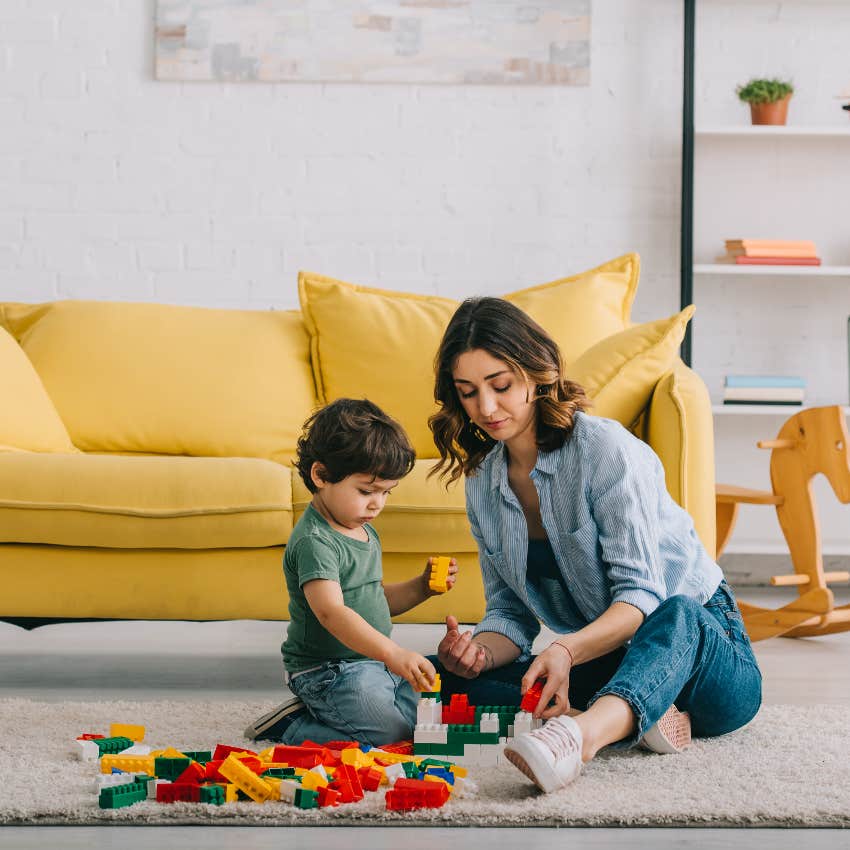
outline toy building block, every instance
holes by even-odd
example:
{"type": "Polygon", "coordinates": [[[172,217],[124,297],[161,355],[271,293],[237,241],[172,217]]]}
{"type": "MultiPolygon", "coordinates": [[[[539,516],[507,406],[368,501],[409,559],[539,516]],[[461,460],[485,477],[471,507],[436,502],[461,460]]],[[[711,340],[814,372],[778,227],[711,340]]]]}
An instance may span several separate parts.
{"type": "Polygon", "coordinates": [[[430,724],[443,722],[444,707],[438,699],[427,697],[419,699],[417,706],[417,724],[424,723],[430,724]]]}
{"type": "Polygon", "coordinates": [[[200,797],[199,802],[214,805],[223,805],[225,802],[225,790],[222,785],[210,784],[211,785],[200,786],[200,797]]]}
{"type": "Polygon", "coordinates": [[[184,757],[177,758],[161,756],[154,759],[154,774],[159,778],[166,779],[173,782],[191,765],[191,759],[184,757]]]}
{"type": "Polygon", "coordinates": [[[196,762],[192,761],[188,766],[174,781],[181,784],[200,784],[206,777],[205,767],[196,762]]]}
{"type": "Polygon", "coordinates": [[[476,707],[469,704],[467,694],[453,694],[450,702],[448,706],[443,705],[442,716],[442,723],[447,724],[470,724],[475,722],[475,715],[476,707]]]}
{"type": "Polygon", "coordinates": [[[237,757],[235,753],[230,753],[218,770],[221,774],[256,802],[263,802],[269,798],[271,791],[268,784],[242,763],[237,757]]]}
{"type": "Polygon", "coordinates": [[[293,803],[296,807],[303,809],[318,808],[318,795],[317,791],[303,788],[298,788],[295,792],[293,803]]]}
{"type": "Polygon", "coordinates": [[[201,751],[193,751],[185,750],[183,755],[203,765],[212,760],[212,752],[207,750],[201,751]]]}
{"type": "Polygon", "coordinates": [[[515,715],[512,727],[512,736],[515,737],[530,732],[534,727],[534,719],[531,713],[524,711],[520,711],[515,715]]]}
{"type": "Polygon", "coordinates": [[[277,763],[285,763],[294,767],[301,767],[309,769],[323,763],[329,758],[330,754],[327,748],[321,747],[275,746],[273,753],[273,760],[277,763]]]}
{"type": "Polygon", "coordinates": [[[330,807],[339,806],[341,793],[329,787],[321,787],[317,789],[317,799],[319,807],[330,807]]]}
{"type": "Polygon", "coordinates": [[[143,742],[145,735],[145,727],[141,725],[112,723],[110,727],[109,737],[126,737],[135,742],[143,742]]]}
{"type": "Polygon", "coordinates": [[[106,737],[105,735],[97,733],[84,733],[78,736],[76,740],[91,740],[102,739],[106,737]]]}
{"type": "Polygon", "coordinates": [[[480,717],[479,726],[479,731],[483,733],[498,733],[500,724],[498,715],[494,713],[482,713],[480,717]]]}
{"type": "Polygon", "coordinates": [[[300,789],[300,783],[290,779],[281,779],[279,785],[279,793],[281,801],[290,803],[294,803],[295,795],[296,790],[300,789]]]}
{"type": "Polygon", "coordinates": [[[528,690],[522,698],[520,708],[524,711],[531,713],[535,711],[542,695],[544,680],[538,679],[528,690]]]}
{"type": "Polygon", "coordinates": [[[433,724],[419,724],[415,727],[414,734],[414,749],[418,755],[422,744],[446,744],[448,739],[448,734],[449,726],[446,724],[433,724]]]}
{"type": "Polygon", "coordinates": [[[148,756],[124,756],[120,754],[116,755],[106,755],[101,758],[100,763],[100,769],[102,773],[109,774],[115,769],[127,772],[144,773],[150,775],[155,775],[155,758],[152,754],[148,756]]]}
{"type": "Polygon", "coordinates": [[[133,741],[126,737],[103,737],[99,738],[76,739],[78,757],[84,761],[93,761],[105,755],[118,754],[133,746],[133,741]]]}
{"type": "Polygon", "coordinates": [[[137,780],[138,774],[132,773],[119,772],[106,775],[102,774],[97,774],[93,783],[94,790],[98,793],[104,788],[128,784],[137,780]]]}
{"type": "Polygon", "coordinates": [[[301,786],[309,790],[316,790],[320,787],[326,787],[329,783],[327,779],[311,771],[307,771],[301,778],[301,786]]]}
{"type": "Polygon", "coordinates": [[[358,749],[351,749],[341,751],[340,761],[344,764],[352,765],[355,769],[359,769],[363,767],[368,767],[375,763],[375,757],[365,753],[358,749]]]}
{"type": "Polygon", "coordinates": [[[387,780],[392,787],[398,778],[406,778],[407,775],[402,764],[400,763],[395,763],[389,765],[384,768],[384,773],[387,780]]]}
{"type": "Polygon", "coordinates": [[[377,791],[382,782],[384,774],[382,769],[371,767],[363,767],[358,770],[358,775],[360,779],[362,788],[367,791],[377,791]]]}
{"type": "Polygon", "coordinates": [[[407,810],[419,808],[437,808],[443,806],[450,796],[450,792],[447,785],[443,781],[432,782],[415,779],[399,779],[391,790],[386,792],[386,806],[388,810],[407,810]]]}
{"type": "Polygon", "coordinates": [[[430,576],[429,581],[429,588],[434,591],[440,593],[445,593],[448,589],[447,582],[450,563],[450,558],[446,556],[434,556],[432,559],[430,576]]]}
{"type": "Polygon", "coordinates": [[[183,784],[171,782],[164,782],[156,785],[156,801],[162,803],[189,802],[200,802],[200,786],[193,784],[183,784]]]}
{"type": "MultiPolygon", "coordinates": [[[[225,760],[231,753],[242,754],[248,754],[252,756],[259,756],[256,752],[243,747],[238,747],[221,744],[217,744],[212,756],[212,760],[225,760]]],[[[180,755],[187,755],[186,753],[180,753],[180,755]]],[[[167,755],[171,755],[171,753],[166,753],[167,755]]]]}
{"type": "Polygon", "coordinates": [[[100,757],[100,751],[95,741],[91,739],[82,739],[78,738],[75,742],[76,746],[76,756],[82,761],[94,762],[100,757]]]}
{"type": "Polygon", "coordinates": [[[122,808],[147,799],[148,793],[147,787],[148,783],[144,780],[137,780],[133,782],[101,789],[99,796],[99,807],[106,809],[122,808]]]}

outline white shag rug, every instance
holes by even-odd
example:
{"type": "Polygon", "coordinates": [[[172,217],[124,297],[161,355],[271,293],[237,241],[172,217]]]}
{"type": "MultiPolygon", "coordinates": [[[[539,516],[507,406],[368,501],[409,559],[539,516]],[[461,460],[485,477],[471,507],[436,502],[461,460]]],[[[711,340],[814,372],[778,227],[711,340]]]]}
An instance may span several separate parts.
{"type": "Polygon", "coordinates": [[[8,698],[0,701],[0,824],[387,825],[428,824],[436,826],[850,826],[850,712],[840,706],[766,706],[749,726],[723,738],[699,740],[683,754],[662,756],[639,751],[608,751],[590,763],[576,783],[562,792],[543,796],[513,766],[469,770],[479,789],[475,797],[451,800],[441,809],[400,813],[385,811],[384,788],[355,804],[304,811],[283,803],[238,803],[217,807],[204,804],[144,802],[119,810],[100,810],[93,784],[98,764],[76,759],[74,739],[83,732],[108,733],[110,722],[142,724],[148,728],[145,743],[197,750],[214,748],[216,743],[250,746],[240,734],[245,725],[272,705],[229,702],[144,701],[51,703],[8,698]]]}

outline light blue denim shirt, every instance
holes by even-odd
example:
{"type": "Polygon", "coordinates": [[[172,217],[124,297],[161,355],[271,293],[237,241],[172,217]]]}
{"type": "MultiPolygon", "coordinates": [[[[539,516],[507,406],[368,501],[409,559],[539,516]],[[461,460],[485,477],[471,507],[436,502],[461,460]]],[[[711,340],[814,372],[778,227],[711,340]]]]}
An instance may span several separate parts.
{"type": "Polygon", "coordinates": [[[466,505],[473,535],[477,541],[487,603],[485,617],[474,630],[501,633],[522,649],[521,661],[528,657],[542,621],[552,630],[562,634],[576,631],[603,614],[616,601],[632,604],[647,616],[666,598],[682,594],[705,604],[723,579],[721,568],[710,558],[696,534],[690,515],[673,501],[666,488],[663,467],[654,451],[615,421],[578,413],[572,434],[558,451],[540,452],[530,476],[538,492],[542,522],[567,587],[573,595],[575,608],[551,599],[546,611],[535,609],[527,582],[528,529],[523,511],[508,481],[507,460],[503,444],[498,442],[483,461],[476,474],[466,479],[466,505]],[[575,607],[585,620],[576,621],[575,607]]]}

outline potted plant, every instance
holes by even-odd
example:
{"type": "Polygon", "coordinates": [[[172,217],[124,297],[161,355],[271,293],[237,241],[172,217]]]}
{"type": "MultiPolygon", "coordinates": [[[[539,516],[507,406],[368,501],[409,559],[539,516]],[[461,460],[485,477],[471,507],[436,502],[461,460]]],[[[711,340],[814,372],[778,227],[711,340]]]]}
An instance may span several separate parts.
{"type": "Polygon", "coordinates": [[[773,79],[762,79],[754,78],[744,85],[738,86],[736,91],[740,100],[750,104],[752,124],[757,125],[782,125],[786,123],[788,104],[790,98],[794,91],[793,85],[789,82],[773,79]]]}

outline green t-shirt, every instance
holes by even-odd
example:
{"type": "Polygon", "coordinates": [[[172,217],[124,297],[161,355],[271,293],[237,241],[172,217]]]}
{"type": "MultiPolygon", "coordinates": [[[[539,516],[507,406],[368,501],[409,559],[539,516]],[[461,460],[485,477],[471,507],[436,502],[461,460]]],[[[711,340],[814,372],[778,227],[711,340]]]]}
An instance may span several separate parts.
{"type": "Polygon", "coordinates": [[[325,579],[338,582],[342,590],[345,605],[355,611],[382,634],[389,637],[392,625],[389,608],[382,586],[382,566],[380,541],[373,527],[367,523],[364,527],[369,537],[368,542],[356,540],[334,530],[313,506],[309,505],[297,523],[287,543],[283,561],[285,579],[290,598],[289,606],[290,622],[282,650],[285,668],[291,675],[336,659],[354,660],[366,657],[343,644],[321,625],[308,603],[302,589],[306,582],[316,579],[325,579]]]}

